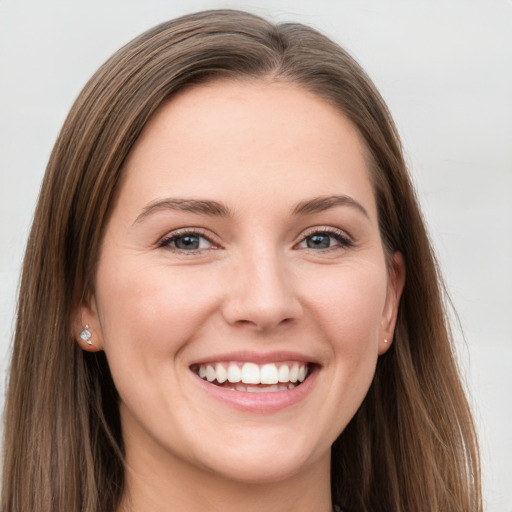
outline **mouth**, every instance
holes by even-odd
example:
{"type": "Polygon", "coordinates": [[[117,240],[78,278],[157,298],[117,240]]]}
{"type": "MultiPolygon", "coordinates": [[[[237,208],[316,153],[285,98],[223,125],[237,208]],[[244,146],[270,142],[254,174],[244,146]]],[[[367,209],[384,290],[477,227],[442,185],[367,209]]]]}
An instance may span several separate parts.
{"type": "Polygon", "coordinates": [[[258,364],[254,362],[222,361],[205,364],[192,365],[190,369],[200,378],[216,386],[234,391],[250,393],[268,393],[291,390],[301,385],[313,371],[313,364],[296,361],[289,361],[273,363],[258,364]]]}

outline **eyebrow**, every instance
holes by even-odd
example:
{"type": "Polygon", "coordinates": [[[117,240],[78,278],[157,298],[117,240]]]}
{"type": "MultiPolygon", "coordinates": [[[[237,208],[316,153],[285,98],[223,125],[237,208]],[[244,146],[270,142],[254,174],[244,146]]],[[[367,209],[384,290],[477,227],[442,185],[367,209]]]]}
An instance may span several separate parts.
{"type": "MultiPolygon", "coordinates": [[[[172,210],[189,212],[203,215],[223,217],[231,217],[233,212],[225,205],[219,202],[211,200],[188,199],[172,198],[166,198],[164,199],[155,201],[148,204],[137,217],[134,224],[140,222],[152,214],[159,211],[172,210]]],[[[295,215],[304,215],[321,212],[339,206],[348,206],[357,210],[369,219],[369,215],[366,209],[358,202],[349,196],[341,195],[334,195],[332,196],[322,196],[300,202],[293,208],[292,213],[295,215]]]]}
{"type": "Polygon", "coordinates": [[[299,202],[293,210],[293,214],[298,215],[303,215],[317,213],[339,206],[348,206],[362,213],[366,218],[370,218],[366,209],[358,202],[349,196],[343,195],[334,195],[332,196],[322,196],[299,202]]]}
{"type": "Polygon", "coordinates": [[[224,205],[216,201],[210,200],[184,199],[176,198],[167,198],[155,201],[148,204],[137,217],[134,224],[140,222],[150,215],[159,211],[172,210],[189,212],[194,213],[211,216],[227,217],[232,216],[231,210],[224,205]]]}

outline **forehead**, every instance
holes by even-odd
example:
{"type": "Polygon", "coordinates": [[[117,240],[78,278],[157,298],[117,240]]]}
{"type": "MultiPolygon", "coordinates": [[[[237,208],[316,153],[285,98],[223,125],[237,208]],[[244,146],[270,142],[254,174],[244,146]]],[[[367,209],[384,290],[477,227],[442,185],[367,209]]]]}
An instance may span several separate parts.
{"type": "Polygon", "coordinates": [[[229,200],[245,204],[256,195],[274,197],[279,193],[280,200],[296,200],[299,195],[313,196],[339,194],[354,195],[365,202],[370,211],[375,209],[364,144],[355,126],[338,110],[319,97],[297,85],[283,82],[216,81],[184,90],[161,106],[146,126],[131,152],[125,165],[122,189],[137,189],[138,195],[153,199],[165,193],[190,197],[214,195],[220,200],[229,200]]]}

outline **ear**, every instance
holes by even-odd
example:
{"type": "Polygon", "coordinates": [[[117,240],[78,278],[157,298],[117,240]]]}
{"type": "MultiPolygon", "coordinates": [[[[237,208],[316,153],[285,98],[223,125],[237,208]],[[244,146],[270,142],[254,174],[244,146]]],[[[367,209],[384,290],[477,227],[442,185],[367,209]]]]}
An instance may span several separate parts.
{"type": "Polygon", "coordinates": [[[89,299],[83,299],[81,303],[75,308],[72,318],[72,334],[81,348],[86,351],[91,352],[95,352],[103,350],[103,341],[101,333],[102,332],[99,320],[98,312],[94,295],[89,299]]]}
{"type": "Polygon", "coordinates": [[[381,355],[387,351],[392,343],[395,326],[398,313],[399,304],[405,281],[406,271],[404,259],[400,252],[396,252],[393,256],[392,264],[389,272],[387,292],[385,305],[383,311],[379,340],[378,354],[381,355]]]}

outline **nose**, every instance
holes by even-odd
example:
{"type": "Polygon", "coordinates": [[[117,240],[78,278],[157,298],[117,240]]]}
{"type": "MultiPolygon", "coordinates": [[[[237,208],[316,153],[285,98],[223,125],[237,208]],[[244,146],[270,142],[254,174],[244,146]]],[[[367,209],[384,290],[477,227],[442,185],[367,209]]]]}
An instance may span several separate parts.
{"type": "Polygon", "coordinates": [[[299,319],[302,314],[302,305],[295,291],[293,277],[283,258],[271,251],[256,251],[242,258],[228,276],[229,282],[226,288],[223,309],[223,317],[230,325],[241,326],[258,331],[268,331],[284,324],[288,324],[299,319]]]}

